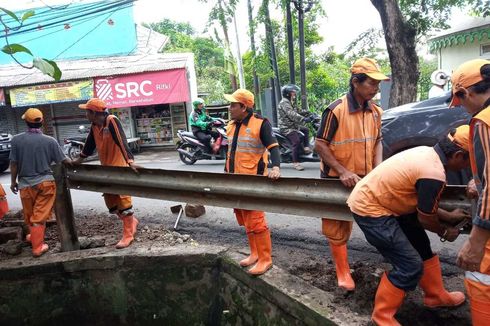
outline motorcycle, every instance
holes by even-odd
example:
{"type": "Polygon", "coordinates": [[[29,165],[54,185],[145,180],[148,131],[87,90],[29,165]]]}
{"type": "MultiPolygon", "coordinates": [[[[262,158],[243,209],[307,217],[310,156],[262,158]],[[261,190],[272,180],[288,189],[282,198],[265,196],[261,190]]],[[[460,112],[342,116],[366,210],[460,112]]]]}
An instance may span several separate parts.
{"type": "MultiPolygon", "coordinates": [[[[75,159],[79,158],[81,152],[85,144],[86,139],[88,134],[90,130],[86,128],[82,125],[83,126],[79,126],[78,132],[82,135],[75,137],[71,137],[64,140],[64,150],[65,152],[71,160],[75,160],[75,159]]],[[[94,154],[89,158],[96,157],[97,154],[94,154]]]]}
{"type": "Polygon", "coordinates": [[[178,130],[177,134],[180,139],[177,144],[177,151],[179,152],[179,156],[182,162],[187,165],[191,165],[200,160],[221,160],[226,158],[228,147],[228,139],[227,139],[225,126],[226,126],[225,120],[221,119],[214,120],[213,127],[217,130],[219,135],[212,146],[214,148],[219,148],[213,153],[209,153],[207,147],[191,132],[183,130],[178,130]]]}
{"type": "MultiPolygon", "coordinates": [[[[292,163],[292,145],[289,139],[284,135],[280,132],[279,128],[273,128],[273,133],[276,138],[278,142],[281,156],[281,163],[292,163]]],[[[300,163],[305,162],[319,162],[320,160],[318,154],[314,152],[309,154],[305,154],[304,151],[303,146],[301,146],[299,157],[300,163]]],[[[316,132],[320,128],[321,118],[317,113],[303,112],[302,115],[308,115],[312,117],[312,120],[309,122],[313,127],[316,132]]],[[[315,137],[310,137],[310,144],[311,148],[314,148],[315,137]]],[[[302,132],[298,131],[301,137],[306,137],[302,132]]]]}

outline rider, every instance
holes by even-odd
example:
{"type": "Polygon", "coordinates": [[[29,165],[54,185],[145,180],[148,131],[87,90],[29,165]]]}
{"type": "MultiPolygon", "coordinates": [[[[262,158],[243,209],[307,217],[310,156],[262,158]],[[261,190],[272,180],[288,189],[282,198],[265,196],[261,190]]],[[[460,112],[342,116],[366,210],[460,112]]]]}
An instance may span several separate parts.
{"type": "Polygon", "coordinates": [[[219,135],[217,132],[212,130],[212,126],[215,120],[206,114],[204,99],[198,98],[192,102],[194,108],[189,117],[190,125],[194,136],[205,145],[209,153],[215,153],[211,146],[211,138],[216,139],[219,135]]]}
{"type": "Polygon", "coordinates": [[[293,84],[289,84],[282,87],[282,99],[278,106],[278,125],[280,132],[288,138],[292,145],[292,156],[294,168],[299,171],[304,170],[304,167],[300,165],[299,158],[299,153],[303,145],[305,154],[310,154],[311,150],[309,147],[309,129],[303,124],[306,122],[311,122],[312,117],[305,117],[299,113],[297,107],[294,106],[297,92],[300,90],[298,86],[293,84]],[[304,134],[303,140],[301,138],[300,132],[304,134]]]}

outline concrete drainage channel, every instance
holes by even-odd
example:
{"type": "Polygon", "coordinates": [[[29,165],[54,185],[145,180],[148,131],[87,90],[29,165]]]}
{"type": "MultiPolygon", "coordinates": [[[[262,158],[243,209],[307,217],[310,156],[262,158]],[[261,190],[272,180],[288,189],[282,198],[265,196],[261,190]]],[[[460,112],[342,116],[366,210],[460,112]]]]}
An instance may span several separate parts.
{"type": "Polygon", "coordinates": [[[0,268],[0,325],[196,325],[334,325],[334,317],[322,301],[325,301],[324,292],[275,267],[267,275],[257,278],[250,277],[221,247],[204,246],[194,247],[183,246],[168,248],[147,248],[137,247],[120,251],[109,250],[104,248],[52,255],[49,260],[44,257],[30,261],[15,259],[3,262],[0,268]]]}

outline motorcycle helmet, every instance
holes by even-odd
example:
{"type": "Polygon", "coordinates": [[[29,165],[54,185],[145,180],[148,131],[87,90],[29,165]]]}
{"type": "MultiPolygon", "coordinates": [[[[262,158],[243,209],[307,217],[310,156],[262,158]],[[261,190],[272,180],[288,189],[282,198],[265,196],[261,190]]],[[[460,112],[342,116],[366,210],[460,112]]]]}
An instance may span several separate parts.
{"type": "Polygon", "coordinates": [[[205,103],[203,99],[201,98],[197,98],[192,102],[194,109],[198,109],[198,107],[201,103],[202,104],[204,105],[205,103]]]}
{"type": "Polygon", "coordinates": [[[296,92],[297,94],[300,90],[300,89],[297,85],[293,84],[288,84],[284,86],[283,86],[281,90],[282,94],[283,97],[289,99],[287,100],[291,100],[291,92],[296,92]]]}
{"type": "Polygon", "coordinates": [[[447,82],[449,78],[449,76],[442,70],[435,70],[431,75],[431,80],[432,84],[440,86],[444,86],[447,82]]]}

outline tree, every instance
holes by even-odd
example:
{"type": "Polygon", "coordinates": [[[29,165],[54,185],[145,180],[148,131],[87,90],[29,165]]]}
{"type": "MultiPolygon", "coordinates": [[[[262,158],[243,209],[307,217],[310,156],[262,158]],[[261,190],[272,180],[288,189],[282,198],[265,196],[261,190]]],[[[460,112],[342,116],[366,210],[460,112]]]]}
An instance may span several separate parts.
{"type": "Polygon", "coordinates": [[[8,40],[10,30],[11,31],[15,31],[20,30],[27,19],[35,15],[33,10],[26,11],[20,18],[14,13],[4,8],[0,8],[0,12],[4,12],[4,15],[0,15],[0,22],[4,29],[6,44],[1,50],[3,52],[8,55],[19,65],[24,68],[29,69],[37,68],[43,73],[52,77],[55,81],[59,81],[61,79],[62,73],[57,64],[53,61],[47,59],[36,57],[33,54],[29,49],[20,44],[10,44],[8,40]],[[17,53],[25,53],[32,56],[33,60],[31,65],[27,65],[18,61],[15,55],[17,53]],[[17,24],[17,26],[8,25],[4,20],[4,16],[6,14],[12,19],[12,23],[17,24]]]}
{"type": "Polygon", "coordinates": [[[379,13],[383,27],[385,39],[390,61],[392,73],[392,84],[389,105],[391,107],[415,101],[417,94],[417,83],[419,76],[419,61],[416,51],[416,43],[433,28],[448,28],[447,22],[453,8],[466,8],[471,5],[475,13],[484,14],[488,13],[489,0],[426,0],[422,1],[416,0],[370,0],[379,13]]]}

